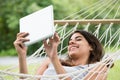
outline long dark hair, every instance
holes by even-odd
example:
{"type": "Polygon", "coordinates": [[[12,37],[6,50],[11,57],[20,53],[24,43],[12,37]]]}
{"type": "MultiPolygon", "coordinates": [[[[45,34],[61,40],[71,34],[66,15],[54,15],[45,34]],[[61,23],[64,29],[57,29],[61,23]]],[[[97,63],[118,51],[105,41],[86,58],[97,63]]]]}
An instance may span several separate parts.
{"type": "MultiPolygon", "coordinates": [[[[74,31],[71,35],[70,34],[69,41],[71,37],[74,33],[79,33],[84,36],[84,37],[92,48],[94,50],[90,51],[90,55],[88,59],[88,64],[94,63],[100,61],[102,58],[104,54],[103,46],[102,45],[99,41],[92,33],[82,30],[78,30],[74,31]]],[[[70,66],[74,66],[75,65],[71,63],[71,60],[68,55],[68,58],[65,60],[60,60],[62,65],[70,66]]]]}

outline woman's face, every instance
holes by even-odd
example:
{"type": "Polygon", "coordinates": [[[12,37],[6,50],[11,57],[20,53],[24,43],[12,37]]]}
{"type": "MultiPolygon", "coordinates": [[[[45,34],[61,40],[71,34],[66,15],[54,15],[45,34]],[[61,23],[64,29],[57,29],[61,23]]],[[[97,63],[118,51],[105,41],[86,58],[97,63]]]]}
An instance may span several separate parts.
{"type": "Polygon", "coordinates": [[[74,33],[71,37],[69,42],[68,49],[69,56],[72,58],[78,58],[82,57],[89,56],[90,52],[90,50],[92,50],[91,46],[89,44],[85,38],[84,37],[84,36],[79,33],[74,33]]]}

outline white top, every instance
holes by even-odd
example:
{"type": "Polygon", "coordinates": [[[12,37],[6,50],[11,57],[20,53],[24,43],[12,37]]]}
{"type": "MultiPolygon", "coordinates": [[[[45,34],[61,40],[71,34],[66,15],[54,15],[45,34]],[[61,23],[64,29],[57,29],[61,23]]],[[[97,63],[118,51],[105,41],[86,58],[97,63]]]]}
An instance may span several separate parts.
{"type": "MultiPolygon", "coordinates": [[[[71,73],[77,71],[81,71],[86,68],[90,66],[91,64],[87,65],[81,65],[69,67],[70,66],[63,66],[67,73],[71,73]]],[[[48,76],[52,75],[53,76],[57,75],[53,65],[51,63],[48,67],[48,68],[43,74],[43,76],[48,76]]],[[[77,74],[79,73],[72,75],[69,76],[73,79],[76,75],[76,78],[73,80],[79,80],[83,78],[83,77],[89,72],[85,71],[81,74],[77,74]]],[[[41,80],[60,80],[58,78],[52,79],[45,78],[41,78],[41,80]]]]}

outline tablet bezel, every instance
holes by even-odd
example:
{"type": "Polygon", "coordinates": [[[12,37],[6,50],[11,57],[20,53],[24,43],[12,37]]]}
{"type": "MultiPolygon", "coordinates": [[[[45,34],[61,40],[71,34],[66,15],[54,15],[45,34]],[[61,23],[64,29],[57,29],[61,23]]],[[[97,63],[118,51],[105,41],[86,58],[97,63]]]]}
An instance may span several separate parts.
{"type": "Polygon", "coordinates": [[[28,32],[29,34],[26,38],[30,39],[30,41],[26,42],[25,41],[25,45],[31,45],[42,40],[50,37],[54,35],[55,32],[54,21],[53,6],[51,5],[47,7],[35,12],[30,14],[26,16],[21,18],[20,21],[20,32],[28,32]]]}

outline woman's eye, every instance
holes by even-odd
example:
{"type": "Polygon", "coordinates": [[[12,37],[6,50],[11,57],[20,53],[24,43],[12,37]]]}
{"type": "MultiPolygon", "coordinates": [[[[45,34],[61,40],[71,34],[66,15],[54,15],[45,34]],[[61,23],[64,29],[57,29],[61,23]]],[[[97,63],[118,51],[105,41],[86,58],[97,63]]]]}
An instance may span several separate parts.
{"type": "Polygon", "coordinates": [[[75,40],[80,41],[81,41],[81,38],[79,38],[75,40]]]}

